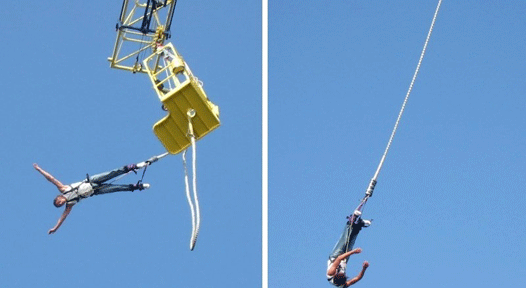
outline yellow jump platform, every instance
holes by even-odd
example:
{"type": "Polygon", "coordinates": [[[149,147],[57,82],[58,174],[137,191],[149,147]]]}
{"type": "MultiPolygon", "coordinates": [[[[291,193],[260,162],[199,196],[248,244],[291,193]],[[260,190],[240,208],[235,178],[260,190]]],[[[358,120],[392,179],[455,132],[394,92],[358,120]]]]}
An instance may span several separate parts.
{"type": "Polygon", "coordinates": [[[179,153],[191,145],[191,140],[188,134],[188,119],[187,112],[192,109],[195,111],[195,116],[191,119],[196,140],[198,140],[220,126],[219,113],[219,107],[215,105],[207,99],[204,91],[197,81],[189,81],[177,90],[173,91],[161,100],[164,106],[170,113],[153,126],[153,131],[170,154],[175,154],[179,153]]]}
{"type": "Polygon", "coordinates": [[[167,115],[153,126],[153,131],[170,154],[176,154],[182,151],[191,145],[191,139],[188,132],[189,126],[189,119],[188,112],[192,110],[195,112],[195,116],[191,118],[194,136],[197,141],[220,125],[219,114],[219,107],[209,101],[204,90],[203,91],[202,85],[192,73],[187,64],[171,43],[166,44],[168,45],[158,47],[155,53],[151,55],[143,61],[145,69],[153,85],[153,87],[164,107],[168,111],[167,115]]]}

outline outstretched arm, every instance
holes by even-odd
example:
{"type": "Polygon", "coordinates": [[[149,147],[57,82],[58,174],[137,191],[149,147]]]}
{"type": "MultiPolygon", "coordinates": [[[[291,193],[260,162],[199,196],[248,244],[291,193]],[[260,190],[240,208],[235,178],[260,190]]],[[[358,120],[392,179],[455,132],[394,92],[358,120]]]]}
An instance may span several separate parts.
{"type": "Polygon", "coordinates": [[[366,270],[369,266],[369,264],[366,260],[365,262],[364,260],[362,269],[358,275],[352,279],[346,282],[346,287],[350,286],[354,284],[363,278],[364,274],[366,270]]]}
{"type": "Polygon", "coordinates": [[[358,248],[354,249],[338,256],[332,264],[330,268],[328,269],[327,274],[328,276],[332,276],[336,274],[337,268],[341,262],[342,261],[351,255],[356,254],[358,254],[362,252],[361,248],[358,248]]]}
{"type": "Polygon", "coordinates": [[[56,231],[62,224],[66,218],[69,214],[73,206],[74,205],[71,205],[67,204],[65,209],[63,213],[59,219],[56,225],[48,231],[48,234],[52,234],[52,233],[56,232],[56,231]]]}
{"type": "Polygon", "coordinates": [[[50,174],[38,166],[38,164],[34,163],[33,166],[36,170],[42,174],[46,179],[52,183],[58,188],[61,193],[64,193],[66,190],[67,192],[67,187],[60,182],[60,181],[56,179],[50,174]]]}

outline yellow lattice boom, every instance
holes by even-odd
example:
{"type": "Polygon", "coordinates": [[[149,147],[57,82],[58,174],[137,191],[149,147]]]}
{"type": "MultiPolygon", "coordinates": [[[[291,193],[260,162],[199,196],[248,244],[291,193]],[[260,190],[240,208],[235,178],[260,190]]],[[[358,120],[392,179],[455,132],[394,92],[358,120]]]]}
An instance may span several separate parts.
{"type": "Polygon", "coordinates": [[[170,28],[175,7],[177,0],[123,0],[121,13],[116,27],[117,31],[117,36],[112,55],[108,59],[110,62],[110,67],[134,72],[145,72],[141,64],[142,59],[154,53],[156,47],[170,37],[170,28]]]}

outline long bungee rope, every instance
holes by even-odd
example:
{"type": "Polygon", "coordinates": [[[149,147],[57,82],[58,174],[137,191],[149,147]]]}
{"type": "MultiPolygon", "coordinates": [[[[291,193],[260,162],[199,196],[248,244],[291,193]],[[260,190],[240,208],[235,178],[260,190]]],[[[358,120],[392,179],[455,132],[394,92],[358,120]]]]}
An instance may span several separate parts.
{"type": "MultiPolygon", "coordinates": [[[[376,171],[369,184],[364,197],[351,216],[348,217],[349,221],[351,225],[355,223],[361,216],[361,212],[362,212],[367,201],[372,195],[377,182],[378,177],[387,155],[397,130],[413,87],[418,74],[433,30],[436,20],[441,4],[442,0],[439,0],[424,44],[419,60],[404,100],[388,142],[379,164],[376,171]]],[[[346,250],[349,249],[348,245],[346,250]]]]}
{"type": "Polygon", "coordinates": [[[421,66],[428,44],[430,38],[434,27],[435,23],[441,4],[442,0],[439,0],[433,17],[432,22],[425,41],[418,63],[412,79],[400,110],[396,121],[388,142],[379,164],[375,173],[366,191],[366,198],[371,197],[373,192],[381,169],[383,165],[392,143],[394,137],[398,128],[400,121],[411,93],[413,87],[421,66]]]}
{"type": "Polygon", "coordinates": [[[197,192],[196,169],[196,155],[195,140],[195,136],[193,132],[193,126],[191,120],[195,114],[195,112],[192,108],[192,110],[188,111],[188,135],[191,139],[192,153],[192,173],[193,179],[192,183],[193,193],[193,202],[192,200],[192,196],[190,192],[188,172],[186,161],[186,154],[187,150],[184,151],[182,155],[185,175],[185,185],[186,195],[191,212],[192,220],[192,232],[190,242],[190,250],[193,250],[195,246],[199,232],[200,224],[200,210],[197,192]]]}
{"type": "MultiPolygon", "coordinates": [[[[147,164],[144,168],[141,179],[139,181],[140,184],[143,180],[146,172],[147,167],[151,165],[153,163],[163,158],[170,154],[167,152],[164,153],[159,155],[153,156],[144,162],[148,163],[147,164]]],[[[130,173],[134,173],[137,174],[137,172],[133,169],[121,175],[116,177],[106,184],[111,184],[119,180],[130,173]]],[[[89,175],[87,178],[88,178],[89,181],[89,175]]]]}

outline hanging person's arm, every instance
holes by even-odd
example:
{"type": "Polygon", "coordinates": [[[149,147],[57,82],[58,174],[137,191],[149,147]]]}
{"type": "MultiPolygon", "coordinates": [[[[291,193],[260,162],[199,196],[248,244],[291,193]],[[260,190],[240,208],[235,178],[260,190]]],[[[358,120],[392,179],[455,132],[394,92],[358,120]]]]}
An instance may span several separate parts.
{"type": "Polygon", "coordinates": [[[369,264],[366,260],[365,262],[364,260],[362,269],[360,272],[357,276],[346,282],[346,287],[348,287],[354,284],[362,279],[366,270],[369,266],[369,264]]]}
{"type": "Polygon", "coordinates": [[[49,234],[55,233],[62,224],[71,211],[74,204],[66,204],[65,210],[64,211],[58,221],[56,225],[48,231],[48,235],[49,234]]]}
{"type": "Polygon", "coordinates": [[[337,268],[341,262],[342,261],[351,255],[356,254],[358,254],[362,252],[361,248],[357,248],[352,250],[338,256],[327,271],[327,275],[329,276],[333,276],[336,274],[337,270],[337,268]]]}

